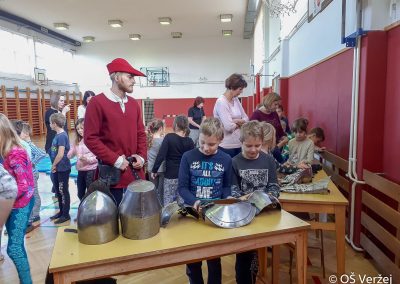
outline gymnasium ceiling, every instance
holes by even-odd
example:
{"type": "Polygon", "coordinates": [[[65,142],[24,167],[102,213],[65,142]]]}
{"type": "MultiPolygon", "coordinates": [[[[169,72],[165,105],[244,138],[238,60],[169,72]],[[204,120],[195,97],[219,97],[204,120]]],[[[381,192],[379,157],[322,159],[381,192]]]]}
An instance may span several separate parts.
{"type": "Polygon", "coordinates": [[[182,32],[184,38],[199,38],[217,36],[222,36],[222,29],[233,30],[233,36],[243,38],[244,23],[247,4],[247,0],[112,0],[9,0],[0,0],[0,9],[26,19],[78,41],[82,41],[82,36],[94,36],[97,41],[128,40],[129,34],[141,34],[142,39],[166,39],[171,38],[171,32],[182,32]],[[69,30],[63,31],[55,30],[53,26],[55,22],[69,23],[69,30]],[[162,27],[158,21],[158,17],[172,17],[172,25],[162,27]],[[108,20],[123,20],[123,27],[118,29],[112,28],[108,25],[108,20]],[[219,14],[233,14],[233,20],[229,23],[220,23],[219,14]]]}

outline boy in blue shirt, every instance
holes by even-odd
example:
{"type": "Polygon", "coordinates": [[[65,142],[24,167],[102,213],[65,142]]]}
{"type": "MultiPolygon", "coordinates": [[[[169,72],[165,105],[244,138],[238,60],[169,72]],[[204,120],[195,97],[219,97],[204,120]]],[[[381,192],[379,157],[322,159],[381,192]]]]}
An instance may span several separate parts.
{"type": "MultiPolygon", "coordinates": [[[[183,154],[180,165],[179,174],[178,192],[186,204],[192,206],[198,211],[202,200],[224,199],[231,195],[231,180],[232,164],[230,156],[222,151],[218,151],[218,147],[224,136],[223,129],[220,121],[216,118],[206,118],[200,126],[199,143],[200,147],[189,151],[183,154]]],[[[220,258],[207,260],[208,270],[208,284],[221,283],[222,279],[221,264],[220,258]]],[[[201,270],[202,262],[187,264],[186,272],[189,278],[191,284],[204,283],[201,270]]]]}
{"type": "Polygon", "coordinates": [[[52,220],[56,220],[54,224],[60,224],[70,220],[69,212],[70,208],[69,181],[69,177],[71,169],[71,165],[66,153],[70,150],[70,145],[68,135],[63,129],[66,119],[64,115],[60,113],[55,113],[50,116],[50,126],[52,130],[56,131],[56,135],[53,140],[50,150],[50,156],[52,163],[51,170],[54,176],[54,184],[56,192],[60,210],[56,215],[49,218],[52,220]]]}

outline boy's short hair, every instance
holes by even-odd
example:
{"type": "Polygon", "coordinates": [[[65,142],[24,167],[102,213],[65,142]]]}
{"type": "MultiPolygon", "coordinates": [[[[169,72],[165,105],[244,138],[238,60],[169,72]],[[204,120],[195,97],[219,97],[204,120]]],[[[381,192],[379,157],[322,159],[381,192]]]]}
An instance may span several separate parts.
{"type": "Polygon", "coordinates": [[[264,136],[263,129],[259,121],[253,120],[243,124],[240,130],[240,141],[243,143],[245,139],[249,137],[260,138],[262,142],[264,140],[264,136]]]}
{"type": "Polygon", "coordinates": [[[55,113],[50,116],[50,123],[55,123],[58,127],[63,128],[66,122],[66,120],[65,116],[61,113],[55,113]]]}
{"type": "Polygon", "coordinates": [[[308,122],[308,120],[304,118],[299,118],[295,120],[292,125],[292,129],[291,130],[295,133],[302,132],[300,131],[307,132],[308,122]]]}
{"type": "Polygon", "coordinates": [[[23,126],[22,132],[25,132],[23,133],[30,135],[28,136],[32,136],[32,130],[29,124],[25,122],[24,121],[23,126]]]}
{"type": "Polygon", "coordinates": [[[23,121],[21,120],[16,119],[12,119],[10,120],[11,124],[16,132],[18,136],[20,136],[22,132],[23,128],[23,121]]]}
{"type": "Polygon", "coordinates": [[[222,140],[224,137],[224,133],[223,128],[219,119],[217,118],[212,117],[208,117],[201,123],[200,128],[200,133],[207,136],[211,136],[215,135],[218,140],[222,140]]]}
{"type": "Polygon", "coordinates": [[[315,137],[319,138],[322,143],[325,139],[324,131],[323,129],[319,127],[316,127],[311,129],[309,134],[314,135],[315,135],[315,137]]]}

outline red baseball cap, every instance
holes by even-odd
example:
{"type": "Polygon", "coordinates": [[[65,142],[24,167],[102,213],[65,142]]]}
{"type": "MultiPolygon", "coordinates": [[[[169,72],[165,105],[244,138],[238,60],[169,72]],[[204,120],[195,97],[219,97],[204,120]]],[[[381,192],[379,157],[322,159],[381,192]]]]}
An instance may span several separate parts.
{"type": "Polygon", "coordinates": [[[122,72],[131,74],[135,76],[139,76],[146,77],[146,75],[132,67],[125,59],[121,58],[117,58],[110,62],[111,63],[107,64],[107,68],[110,75],[111,74],[117,72],[122,72]]]}

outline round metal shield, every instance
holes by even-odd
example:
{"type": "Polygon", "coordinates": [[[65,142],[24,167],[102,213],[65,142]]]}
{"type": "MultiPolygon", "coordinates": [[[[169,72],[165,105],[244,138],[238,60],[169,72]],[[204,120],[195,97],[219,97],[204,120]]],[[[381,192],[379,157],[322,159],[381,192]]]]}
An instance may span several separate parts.
{"type": "Polygon", "coordinates": [[[223,228],[235,228],[247,225],[255,218],[256,208],[248,202],[239,202],[232,204],[216,204],[208,210],[205,214],[206,218],[216,225],[223,228]]]}

